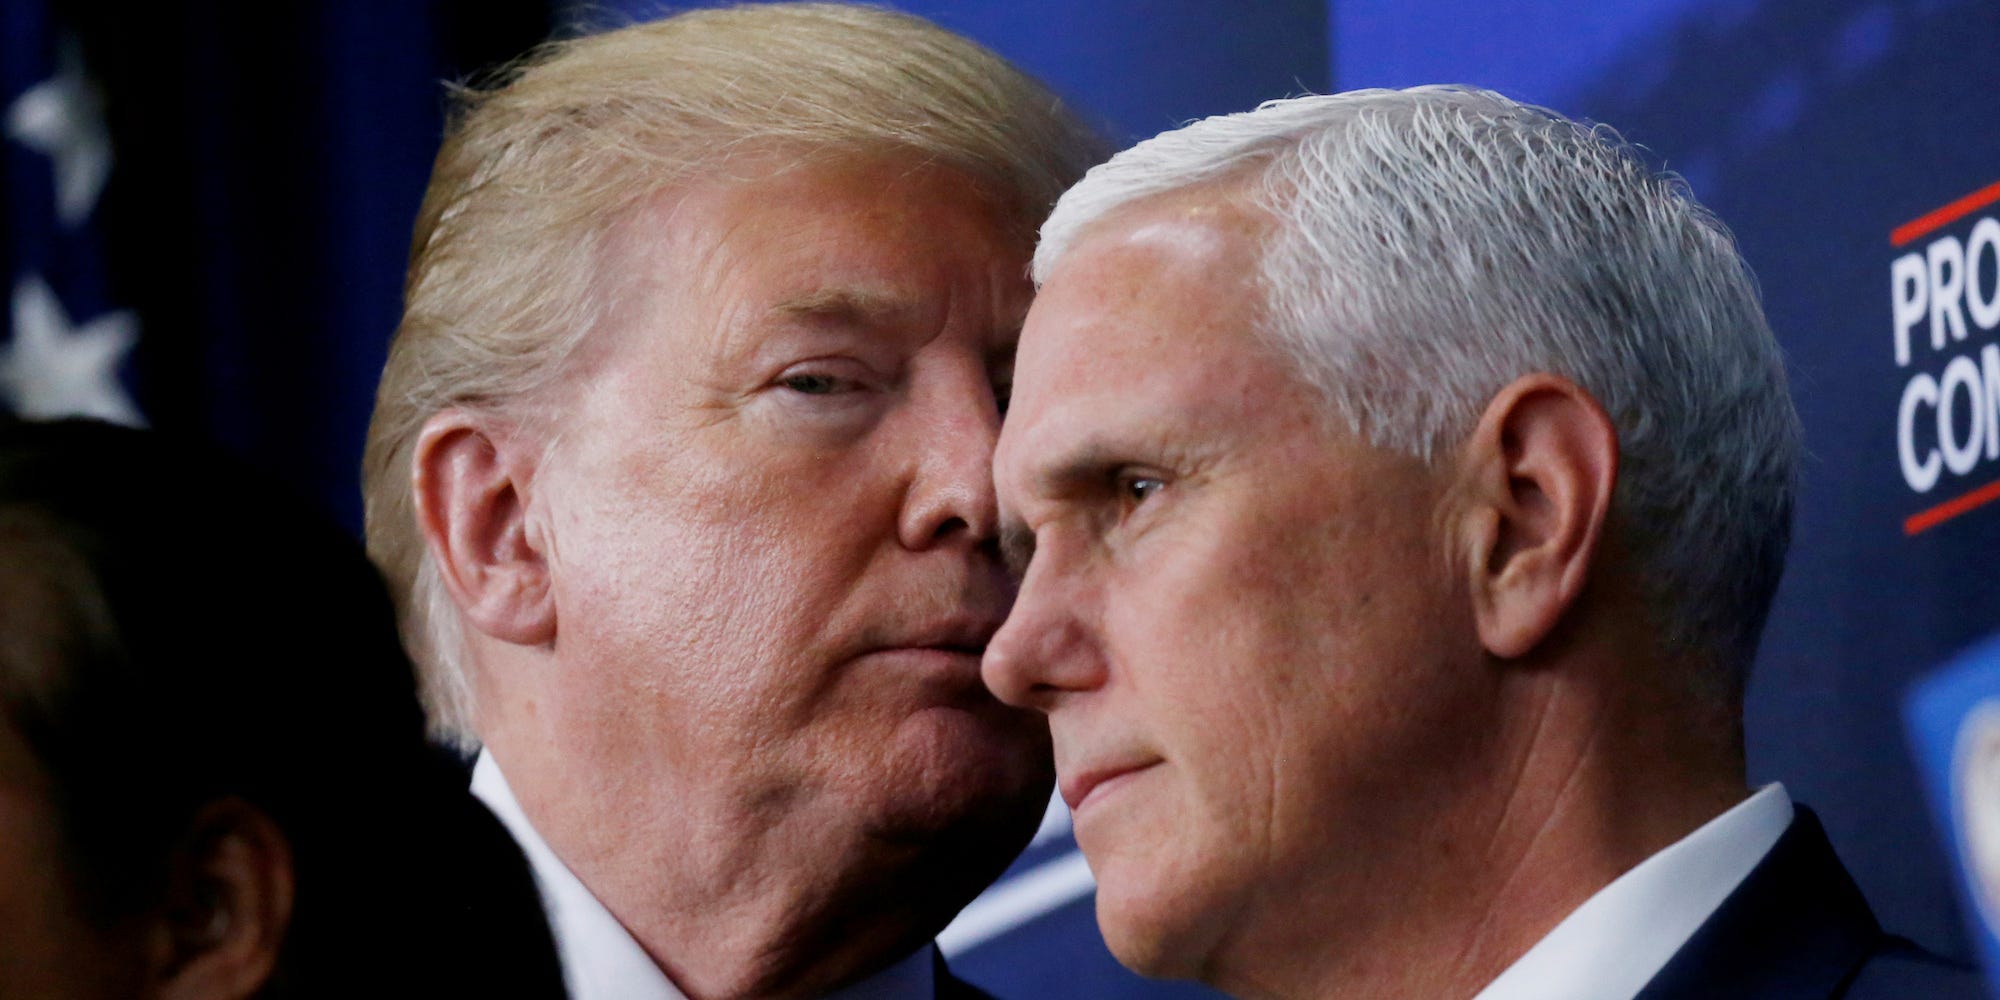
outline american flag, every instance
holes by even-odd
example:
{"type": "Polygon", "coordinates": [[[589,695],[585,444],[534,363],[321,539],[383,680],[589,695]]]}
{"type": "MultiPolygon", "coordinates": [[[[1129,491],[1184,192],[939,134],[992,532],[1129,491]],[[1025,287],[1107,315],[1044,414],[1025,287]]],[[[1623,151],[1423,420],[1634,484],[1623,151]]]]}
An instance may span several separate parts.
{"type": "Polygon", "coordinates": [[[117,307],[108,294],[102,241],[95,227],[98,206],[112,169],[113,157],[100,94],[75,42],[40,4],[12,1],[0,6],[6,58],[0,60],[0,95],[4,95],[4,174],[0,174],[6,193],[6,276],[9,288],[7,338],[0,342],[0,404],[22,417],[90,416],[128,424],[144,422],[122,375],[140,331],[135,313],[117,307]]]}

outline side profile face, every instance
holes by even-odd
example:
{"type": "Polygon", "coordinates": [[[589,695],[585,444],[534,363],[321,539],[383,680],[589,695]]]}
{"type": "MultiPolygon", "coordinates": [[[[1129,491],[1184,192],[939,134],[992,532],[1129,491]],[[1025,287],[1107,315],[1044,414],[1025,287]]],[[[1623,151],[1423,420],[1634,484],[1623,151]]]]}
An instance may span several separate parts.
{"type": "Polygon", "coordinates": [[[998,870],[1031,832],[1052,781],[1044,720],[996,701],[980,683],[979,657],[1010,602],[1012,586],[997,557],[990,463],[1019,329],[1033,290],[1025,278],[1026,239],[965,174],[903,156],[857,156],[804,163],[738,160],[724,177],[666,193],[627,217],[609,238],[607,284],[617,308],[588,340],[533,483],[525,524],[546,555],[553,599],[556,678],[525,711],[541,734],[526,751],[500,761],[538,825],[588,883],[658,868],[738,880],[759,839],[865,836],[892,845],[962,849],[998,870]],[[659,835],[690,820],[724,824],[727,856],[655,865],[692,848],[659,835]]]}
{"type": "Polygon", "coordinates": [[[1457,721],[1477,712],[1479,651],[1457,576],[1437,538],[1441,479],[1416,461],[1375,450],[1325,416],[1321,402],[1254,333],[1262,298],[1254,271],[1267,220],[1208,188],[1139,200],[1095,223],[1055,265],[1028,318],[1018,361],[1015,399],[995,460],[1009,556],[1027,566],[1015,607],[984,661],[986,680],[1004,700],[1049,714],[1061,791],[1098,882],[1099,920],[1117,957],[1147,974],[1207,977],[1236,942],[1285,950],[1330,923],[1367,935],[1371,921],[1391,918],[1366,901],[1399,898],[1398,878],[1437,844],[1449,790],[1433,786],[1430,769],[1463,754],[1457,721]],[[1307,910],[1330,919],[1287,920],[1307,910]]]}

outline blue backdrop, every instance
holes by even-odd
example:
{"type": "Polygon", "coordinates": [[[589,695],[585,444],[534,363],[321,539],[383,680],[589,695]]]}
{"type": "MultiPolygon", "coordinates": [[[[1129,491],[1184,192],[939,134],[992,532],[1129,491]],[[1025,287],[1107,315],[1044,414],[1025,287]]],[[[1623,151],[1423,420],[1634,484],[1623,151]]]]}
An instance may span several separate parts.
{"type": "MultiPolygon", "coordinates": [[[[1597,4],[1455,0],[1097,0],[913,0],[899,5],[983,40],[1046,79],[1121,140],[1296,92],[1441,82],[1475,83],[1617,125],[1682,174],[1737,231],[1787,353],[1810,448],[1794,553],[1750,691],[1752,778],[1781,780],[1818,811],[1885,923],[1939,949],[1966,955],[1945,854],[1936,844],[1897,725],[1896,706],[1914,676],[2000,625],[2000,600],[1984,571],[2000,541],[2000,505],[1986,505],[2000,470],[2000,90],[2000,6],[1989,0],[1634,0],[1597,4]]],[[[4,170],[8,339],[0,344],[0,388],[19,403],[41,379],[68,378],[101,402],[122,393],[153,423],[201,430],[254,455],[358,524],[355,471],[376,372],[394,320],[407,234],[440,126],[439,83],[525,49],[557,18],[541,1],[283,4],[246,17],[238,4],[123,5],[118,17],[36,0],[0,0],[0,97],[7,109],[4,170]]],[[[1091,926],[1087,882],[1058,809],[1014,872],[946,935],[957,968],[1006,997],[1198,994],[1194,987],[1141,985],[1112,966],[1091,926]]]]}

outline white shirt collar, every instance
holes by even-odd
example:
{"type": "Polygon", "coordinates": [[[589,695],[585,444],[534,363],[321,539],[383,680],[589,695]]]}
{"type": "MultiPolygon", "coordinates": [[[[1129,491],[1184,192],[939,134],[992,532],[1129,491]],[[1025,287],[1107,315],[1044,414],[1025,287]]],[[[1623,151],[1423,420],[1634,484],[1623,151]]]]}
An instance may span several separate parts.
{"type": "MultiPolygon", "coordinates": [[[[474,767],[471,788],[510,832],[531,866],[554,937],[570,1000],[687,1000],[681,992],[622,925],[552,851],[527,818],[492,755],[482,750],[474,767]]],[[[935,948],[929,944],[880,972],[825,996],[824,1000],[933,1000],[935,948]]]]}
{"type": "Polygon", "coordinates": [[[1637,995],[1768,853],[1793,819],[1793,804],[1782,785],[1773,782],[1721,815],[1651,857],[1602,888],[1476,996],[1474,1000],[1629,1000],[1637,995]]]}

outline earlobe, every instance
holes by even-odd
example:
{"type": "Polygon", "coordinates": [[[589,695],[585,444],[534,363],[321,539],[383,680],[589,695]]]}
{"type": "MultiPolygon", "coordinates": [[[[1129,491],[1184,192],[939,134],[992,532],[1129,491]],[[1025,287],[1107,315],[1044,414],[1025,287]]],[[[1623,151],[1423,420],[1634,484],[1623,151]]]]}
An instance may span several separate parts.
{"type": "Polygon", "coordinates": [[[1553,375],[1535,374],[1515,381],[1493,397],[1468,443],[1461,464],[1463,508],[1461,534],[1481,642],[1491,654],[1506,660],[1526,656],[1542,643],[1577,602],[1600,551],[1618,473],[1617,431],[1599,403],[1574,383],[1553,375]]]}
{"type": "Polygon", "coordinates": [[[556,623],[546,559],[528,516],[528,468],[507,449],[513,442],[508,433],[459,410],[447,410],[426,421],[415,448],[412,476],[419,525],[446,589],[474,627],[496,639],[522,645],[544,645],[554,639],[556,623]]]}
{"type": "Polygon", "coordinates": [[[288,840],[267,813],[233,797],[209,803],[194,816],[172,861],[168,894],[159,929],[158,995],[166,1000],[227,1000],[255,996],[273,975],[292,916],[296,889],[293,861],[288,840]]]}

